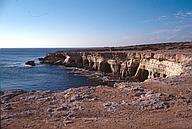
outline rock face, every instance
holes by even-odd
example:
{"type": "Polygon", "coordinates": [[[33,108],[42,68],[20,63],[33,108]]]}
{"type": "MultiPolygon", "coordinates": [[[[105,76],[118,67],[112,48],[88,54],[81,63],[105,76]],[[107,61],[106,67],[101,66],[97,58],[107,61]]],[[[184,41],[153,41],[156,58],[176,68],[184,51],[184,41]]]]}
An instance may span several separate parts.
{"type": "Polygon", "coordinates": [[[35,66],[35,61],[30,60],[32,61],[28,61],[25,63],[26,65],[35,66]]]}
{"type": "Polygon", "coordinates": [[[141,46],[135,46],[135,51],[132,47],[118,48],[110,48],[107,50],[99,49],[72,51],[64,51],[53,53],[48,54],[45,58],[41,59],[41,63],[44,63],[58,65],[63,65],[69,67],[75,67],[102,72],[103,74],[107,74],[115,79],[128,80],[143,81],[149,78],[178,76],[190,70],[187,69],[192,69],[192,65],[187,65],[192,62],[192,53],[187,51],[192,50],[192,43],[176,43],[174,44],[161,44],[153,45],[153,47],[149,45],[141,46]],[[157,48],[155,50],[151,48],[157,48]]]}

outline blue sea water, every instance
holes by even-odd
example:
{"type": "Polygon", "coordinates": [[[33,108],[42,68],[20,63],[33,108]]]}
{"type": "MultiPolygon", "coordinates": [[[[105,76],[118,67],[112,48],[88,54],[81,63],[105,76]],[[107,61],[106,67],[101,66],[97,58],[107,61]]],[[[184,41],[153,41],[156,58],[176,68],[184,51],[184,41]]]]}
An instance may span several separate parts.
{"type": "Polygon", "coordinates": [[[66,48],[1,48],[0,51],[0,86],[1,90],[17,89],[32,90],[43,90],[58,91],[62,91],[65,89],[73,87],[86,86],[91,84],[90,80],[88,78],[80,76],[75,75],[71,73],[63,67],[59,66],[54,66],[43,64],[39,64],[34,67],[30,67],[25,65],[25,62],[31,60],[35,60],[37,63],[39,57],[43,57],[47,54],[51,52],[53,52],[61,50],[69,50],[66,48]]]}

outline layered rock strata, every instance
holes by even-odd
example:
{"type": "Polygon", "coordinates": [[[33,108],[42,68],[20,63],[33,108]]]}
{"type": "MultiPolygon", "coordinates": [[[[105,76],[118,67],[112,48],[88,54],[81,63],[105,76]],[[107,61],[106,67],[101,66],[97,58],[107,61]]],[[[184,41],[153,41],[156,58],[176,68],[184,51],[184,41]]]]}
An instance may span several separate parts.
{"type": "Polygon", "coordinates": [[[91,50],[62,51],[48,54],[45,58],[41,59],[41,63],[44,63],[56,65],[63,65],[69,67],[76,67],[100,72],[106,75],[106,74],[115,79],[127,80],[138,81],[143,81],[149,78],[177,76],[183,74],[192,69],[191,63],[192,61],[192,53],[188,52],[188,51],[192,50],[192,43],[181,43],[176,47],[171,50],[169,45],[165,46],[161,49],[153,51],[150,47],[148,51],[145,49],[141,51],[129,50],[127,47],[127,50],[124,49],[120,51],[119,49],[115,50],[109,49],[108,51],[104,51],[101,49],[97,49],[97,51],[91,50]],[[183,47],[187,48],[183,51],[183,47]]]}

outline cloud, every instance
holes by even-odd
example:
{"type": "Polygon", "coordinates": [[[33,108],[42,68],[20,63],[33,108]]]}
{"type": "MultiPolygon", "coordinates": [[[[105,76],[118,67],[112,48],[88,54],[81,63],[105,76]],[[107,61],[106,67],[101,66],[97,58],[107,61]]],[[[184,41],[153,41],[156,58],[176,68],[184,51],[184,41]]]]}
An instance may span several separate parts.
{"type": "Polygon", "coordinates": [[[192,11],[185,11],[182,10],[178,11],[175,15],[175,17],[179,19],[192,18],[192,11]]]}
{"type": "Polygon", "coordinates": [[[144,35],[143,33],[131,35],[131,34],[127,36],[122,36],[122,38],[120,38],[120,43],[121,41],[125,43],[127,42],[140,43],[147,43],[162,42],[181,41],[192,41],[192,11],[185,11],[181,10],[169,16],[164,15],[160,16],[157,17],[152,20],[147,20],[144,22],[157,22],[161,24],[161,25],[156,28],[154,28],[154,30],[150,32],[146,32],[144,35]]]}
{"type": "Polygon", "coordinates": [[[176,24],[176,26],[174,22],[174,24],[175,26],[166,27],[159,29],[154,30],[154,31],[143,34],[137,34],[131,35],[131,34],[127,36],[123,36],[119,41],[126,45],[127,43],[131,43],[135,44],[140,43],[150,43],[163,42],[167,42],[184,41],[192,41],[192,24],[186,24],[180,23],[182,24],[176,24]]]}
{"type": "Polygon", "coordinates": [[[168,18],[168,16],[163,15],[165,16],[160,16],[157,18],[159,21],[163,20],[167,20],[168,18]]]}
{"type": "Polygon", "coordinates": [[[158,16],[155,18],[151,19],[147,19],[143,21],[145,23],[156,22],[168,20],[170,18],[168,16],[162,15],[163,16],[158,16]]]}

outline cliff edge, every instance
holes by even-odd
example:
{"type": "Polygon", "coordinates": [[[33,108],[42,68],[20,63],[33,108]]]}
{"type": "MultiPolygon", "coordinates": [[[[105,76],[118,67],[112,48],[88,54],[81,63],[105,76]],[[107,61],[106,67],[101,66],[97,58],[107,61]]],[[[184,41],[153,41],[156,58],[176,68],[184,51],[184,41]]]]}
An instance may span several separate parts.
{"type": "Polygon", "coordinates": [[[62,51],[48,54],[45,58],[40,59],[41,63],[46,63],[52,65],[61,65],[68,67],[78,68],[78,71],[83,71],[96,73],[101,76],[99,78],[104,77],[108,79],[108,81],[113,80],[112,86],[104,85],[100,85],[93,87],[87,87],[71,88],[64,91],[56,93],[47,91],[31,91],[27,92],[22,90],[14,90],[1,93],[1,128],[4,129],[85,129],[156,129],[192,129],[192,53],[192,43],[190,42],[184,43],[174,43],[136,46],[112,48],[106,48],[88,49],[69,51],[62,51]]]}

